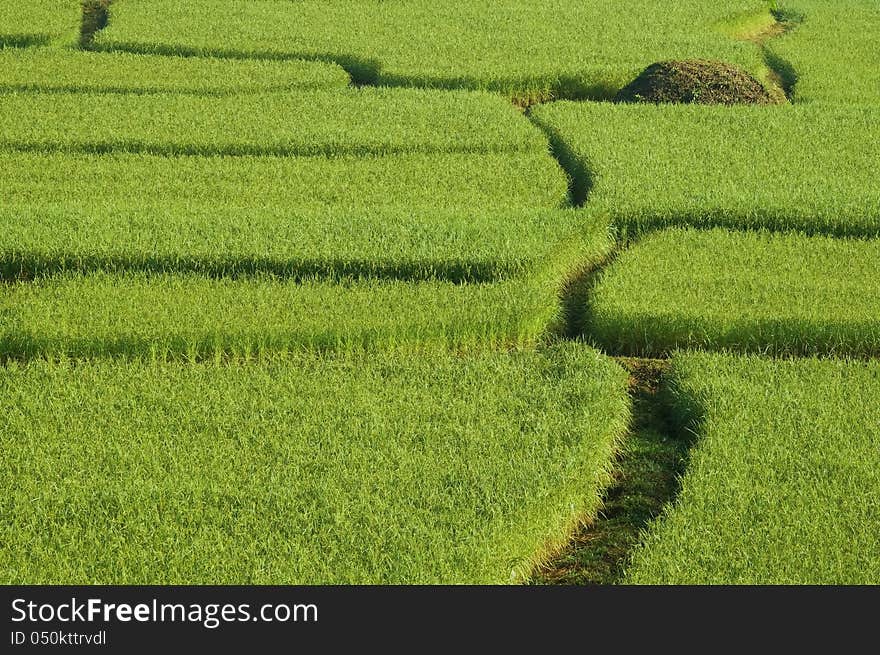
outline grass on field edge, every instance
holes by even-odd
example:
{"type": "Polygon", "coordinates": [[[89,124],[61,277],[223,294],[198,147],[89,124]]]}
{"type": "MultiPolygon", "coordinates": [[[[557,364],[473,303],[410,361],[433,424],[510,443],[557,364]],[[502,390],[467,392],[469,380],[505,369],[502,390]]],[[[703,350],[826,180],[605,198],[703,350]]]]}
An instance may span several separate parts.
{"type": "Polygon", "coordinates": [[[759,14],[740,17],[732,20],[723,26],[723,30],[732,38],[753,43],[759,50],[765,66],[758,73],[758,78],[770,94],[775,103],[783,103],[792,101],[794,87],[797,81],[797,74],[791,63],[772,52],[768,45],[774,38],[779,37],[796,28],[803,19],[802,15],[779,8],[773,8],[759,14]]]}
{"type": "MultiPolygon", "coordinates": [[[[676,494],[691,443],[690,438],[673,434],[660,395],[661,381],[668,369],[669,361],[637,358],[616,358],[628,372],[633,414],[630,430],[620,443],[620,453],[614,469],[614,481],[605,494],[604,507],[597,516],[588,516],[577,519],[566,533],[575,535],[568,544],[563,540],[548,543],[531,577],[532,584],[606,584],[620,582],[631,549],[637,542],[646,526],[676,494]]],[[[615,254],[611,253],[604,261],[582,266],[568,274],[562,294],[562,310],[549,334],[570,337],[581,332],[582,316],[573,315],[571,299],[582,299],[588,293],[596,272],[606,267],[615,254]]],[[[763,45],[770,38],[784,32],[788,23],[784,15],[775,15],[776,21],[750,37],[741,34],[735,37],[754,41],[765,55],[768,71],[762,81],[790,98],[796,77],[787,62],[772,60],[763,45]]],[[[572,205],[583,207],[590,189],[590,171],[566,155],[562,141],[536,122],[550,138],[552,153],[571,180],[572,205]]],[[[107,24],[110,0],[84,0],[81,47],[89,47],[97,32],[107,24]]],[[[567,97],[513,99],[514,104],[524,107],[567,97]]]]}
{"type": "Polygon", "coordinates": [[[602,508],[596,516],[587,517],[572,531],[570,540],[537,565],[529,577],[529,585],[607,585],[621,582],[633,548],[638,545],[646,528],[676,496],[687,462],[688,453],[693,443],[693,435],[675,432],[671,426],[661,388],[670,366],[669,360],[626,358],[615,359],[629,374],[629,393],[632,403],[632,416],[629,430],[619,444],[618,456],[613,469],[613,482],[604,492],[602,508]]]}
{"type": "Polygon", "coordinates": [[[114,0],[81,0],[82,12],[82,19],[80,30],[79,46],[82,48],[88,48],[92,43],[97,33],[108,25],[110,13],[110,6],[114,0]]]}
{"type": "MultiPolygon", "coordinates": [[[[587,82],[565,74],[552,82],[543,83],[529,78],[500,80],[490,84],[480,84],[468,79],[419,79],[404,75],[382,75],[380,61],[341,54],[316,55],[267,53],[164,46],[158,44],[148,47],[134,43],[102,43],[95,37],[110,24],[112,0],[81,0],[83,10],[79,46],[87,50],[182,57],[211,57],[231,59],[268,59],[277,60],[294,59],[332,63],[344,69],[350,78],[352,86],[382,86],[395,88],[422,88],[442,90],[489,91],[506,97],[518,108],[525,110],[532,106],[563,100],[610,102],[621,88],[616,85],[601,81],[587,82]]],[[[772,39],[785,33],[798,24],[803,17],[780,8],[769,6],[761,11],[732,16],[715,25],[718,31],[729,39],[753,43],[759,51],[763,64],[758,70],[751,70],[766,88],[776,102],[788,102],[797,78],[791,65],[770,51],[767,45],[772,39]]]]}

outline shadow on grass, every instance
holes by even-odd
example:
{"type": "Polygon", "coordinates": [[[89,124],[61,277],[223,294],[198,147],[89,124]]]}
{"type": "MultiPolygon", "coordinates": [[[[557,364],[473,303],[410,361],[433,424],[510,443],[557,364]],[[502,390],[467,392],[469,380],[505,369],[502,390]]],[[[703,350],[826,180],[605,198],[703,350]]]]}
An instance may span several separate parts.
{"type": "Polygon", "coordinates": [[[228,256],[185,257],[177,256],[96,256],[69,252],[58,256],[21,254],[9,255],[0,252],[0,283],[30,282],[38,278],[73,272],[85,275],[106,272],[119,274],[136,272],[153,275],[174,274],[194,274],[216,279],[227,278],[235,279],[262,276],[268,276],[292,282],[319,280],[341,282],[367,279],[414,282],[448,282],[456,284],[491,284],[522,274],[523,268],[515,262],[500,260],[436,260],[428,259],[403,261],[363,259],[303,258],[228,256]]]}
{"type": "Polygon", "coordinates": [[[582,339],[588,326],[590,300],[593,290],[598,283],[601,275],[614,261],[620,252],[619,247],[615,247],[601,260],[590,266],[584,267],[566,279],[560,292],[560,301],[562,308],[563,326],[558,332],[558,336],[564,339],[582,339]]]}
{"type": "Polygon", "coordinates": [[[7,48],[21,48],[40,47],[48,45],[51,39],[47,35],[31,34],[0,34],[0,50],[7,48]]]}
{"type": "Polygon", "coordinates": [[[281,144],[260,145],[251,143],[230,143],[223,145],[188,143],[163,143],[121,138],[109,138],[105,140],[89,140],[65,142],[61,140],[40,142],[32,142],[27,139],[5,139],[0,134],[0,150],[10,152],[44,154],[108,155],[117,153],[166,157],[304,157],[329,158],[352,157],[379,157],[405,155],[504,155],[527,154],[527,150],[517,146],[496,148],[480,146],[454,145],[446,148],[424,143],[416,147],[406,145],[386,145],[354,144],[347,146],[336,143],[311,145],[306,143],[289,145],[281,144]]]}
{"type": "Polygon", "coordinates": [[[80,28],[80,35],[79,44],[81,48],[87,48],[93,41],[97,33],[108,25],[112,0],[82,0],[82,16],[80,28]]]}
{"type": "Polygon", "coordinates": [[[594,183],[593,174],[589,167],[589,163],[578,157],[569,147],[565,139],[551,126],[536,118],[528,109],[525,114],[529,120],[545,134],[549,144],[551,154],[565,173],[569,181],[569,201],[571,206],[577,208],[583,208],[586,204],[594,183]]]}
{"type": "Polygon", "coordinates": [[[344,53],[336,53],[252,51],[192,47],[181,45],[147,45],[135,43],[120,43],[104,44],[100,43],[90,43],[89,50],[108,53],[118,52],[134,54],[195,58],[203,57],[218,59],[244,60],[295,61],[308,61],[320,63],[335,64],[344,69],[349,75],[354,86],[376,85],[380,72],[380,65],[378,61],[344,53]]]}
{"type": "Polygon", "coordinates": [[[639,543],[641,535],[648,525],[678,493],[680,477],[685,470],[689,451],[693,443],[693,435],[673,431],[665,404],[661,400],[661,384],[669,366],[668,360],[618,358],[618,362],[630,372],[630,392],[633,402],[633,421],[616,464],[615,481],[605,494],[604,507],[597,520],[574,535],[569,545],[541,569],[534,572],[530,583],[537,585],[565,584],[569,585],[612,584],[621,582],[633,548],[639,543]]]}

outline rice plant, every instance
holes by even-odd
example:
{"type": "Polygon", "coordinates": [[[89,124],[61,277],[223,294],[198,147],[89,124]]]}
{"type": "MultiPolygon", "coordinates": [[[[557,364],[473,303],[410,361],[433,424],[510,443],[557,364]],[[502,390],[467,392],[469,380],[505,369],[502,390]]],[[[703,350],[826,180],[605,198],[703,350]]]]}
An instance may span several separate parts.
{"type": "Polygon", "coordinates": [[[880,366],[877,361],[861,362],[825,359],[773,360],[755,356],[739,357],[684,352],[674,357],[670,393],[678,428],[697,432],[699,440],[691,456],[677,502],[651,527],[629,566],[627,581],[640,584],[877,584],[880,579],[880,506],[876,501],[880,492],[880,366]]]}
{"type": "Polygon", "coordinates": [[[522,579],[548,549],[563,540],[574,523],[597,512],[602,488],[609,483],[611,460],[628,421],[628,403],[623,369],[594,351],[570,346],[541,352],[448,354],[398,351],[326,355],[306,353],[257,361],[193,364],[103,361],[13,363],[0,371],[0,481],[8,490],[0,499],[0,581],[7,583],[272,583],[506,583],[522,579]]]}
{"type": "Polygon", "coordinates": [[[839,105],[811,104],[764,107],[756,106],[630,105],[562,102],[536,108],[531,115],[544,126],[593,211],[609,216],[626,236],[666,226],[679,225],[792,230],[835,235],[877,236],[880,229],[880,138],[880,108],[869,105],[839,105]]]}
{"type": "Polygon", "coordinates": [[[151,2],[124,2],[115,7],[110,26],[98,36],[99,47],[140,52],[268,58],[303,57],[335,61],[344,65],[358,82],[383,85],[483,89],[501,92],[525,104],[555,98],[609,98],[644,67],[658,60],[702,58],[729,61],[757,73],[763,66],[757,47],[731,38],[721,25],[744,15],[768,14],[765,0],[700,0],[684,3],[658,3],[653,0],[629,0],[624,8],[614,0],[550,0],[538,3],[524,0],[493,1],[490,12],[483,4],[444,0],[428,3],[417,0],[309,0],[289,3],[270,0],[200,0],[182,5],[174,0],[155,0],[151,2]]]}
{"type": "Polygon", "coordinates": [[[880,355],[880,295],[876,281],[880,278],[880,241],[811,237],[795,234],[747,233],[674,229],[652,234],[625,251],[603,273],[589,300],[588,336],[611,351],[632,355],[662,356],[678,348],[722,349],[792,355],[811,354],[869,356],[880,355]]]}
{"type": "Polygon", "coordinates": [[[124,53],[101,54],[85,51],[34,48],[0,50],[0,91],[29,91],[115,93],[173,93],[215,95],[275,91],[310,90],[328,88],[342,88],[348,85],[349,77],[342,68],[334,64],[308,61],[233,60],[212,58],[139,55],[124,53]]]}

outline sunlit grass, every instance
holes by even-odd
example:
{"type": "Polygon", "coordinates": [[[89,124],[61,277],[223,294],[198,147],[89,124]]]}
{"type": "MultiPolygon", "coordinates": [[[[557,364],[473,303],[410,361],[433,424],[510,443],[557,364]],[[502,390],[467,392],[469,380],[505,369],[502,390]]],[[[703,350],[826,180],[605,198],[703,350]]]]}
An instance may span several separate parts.
{"type": "Polygon", "coordinates": [[[852,104],[880,104],[880,48],[876,47],[880,39],[880,6],[873,0],[846,0],[830,3],[823,0],[786,0],[783,9],[797,19],[796,29],[768,44],[772,54],[791,66],[797,80],[794,90],[794,101],[805,102],[819,101],[852,104]]]}
{"type": "Polygon", "coordinates": [[[868,363],[809,359],[787,361],[691,353],[674,357],[671,401],[681,428],[696,430],[698,437],[677,502],[650,528],[642,547],[636,551],[627,579],[632,583],[691,584],[877,584],[880,579],[880,506],[876,501],[880,492],[880,366],[876,360],[868,363]]]}
{"type": "Polygon", "coordinates": [[[161,154],[292,155],[374,155],[420,153],[540,153],[548,151],[544,135],[502,98],[490,94],[399,89],[324,89],[211,97],[175,94],[0,93],[0,148],[97,152],[128,151],[161,154]]]}
{"type": "Polygon", "coordinates": [[[0,191],[5,224],[36,221],[65,212],[93,221],[97,230],[111,222],[130,220],[145,222],[158,212],[162,222],[183,223],[201,214],[206,221],[216,211],[218,223],[226,222],[230,213],[240,211],[245,224],[263,210],[269,217],[331,207],[343,211],[388,206],[418,210],[448,208],[477,210],[527,208],[557,208],[566,204],[567,188],[565,176],[548,153],[488,155],[400,155],[384,157],[170,157],[126,154],[82,155],[35,153],[0,153],[0,191]],[[172,217],[180,211],[182,218],[172,217]]]}
{"type": "Polygon", "coordinates": [[[611,217],[626,235],[669,225],[722,226],[745,228],[792,229],[838,235],[880,235],[880,141],[880,108],[869,106],[804,105],[712,107],[688,105],[626,105],[562,102],[535,108],[531,115],[550,132],[564,161],[576,174],[577,186],[588,196],[590,207],[611,217]]]}
{"type": "Polygon", "coordinates": [[[174,0],[154,0],[150,2],[121,2],[114,9],[110,26],[99,37],[99,46],[146,52],[213,54],[241,57],[306,57],[341,61],[359,80],[377,84],[494,90],[527,103],[557,97],[610,97],[647,65],[657,60],[697,58],[720,59],[757,71],[762,65],[757,48],[731,38],[721,24],[746,14],[767,14],[764,0],[701,0],[683,3],[658,3],[654,0],[631,0],[623,6],[613,0],[549,0],[542,2],[507,0],[492,2],[491,11],[481,3],[441,0],[429,3],[418,0],[333,0],[289,2],[242,0],[200,0],[182,5],[174,0]]]}
{"type": "Polygon", "coordinates": [[[604,271],[589,300],[587,332],[592,339],[614,352],[651,356],[662,355],[680,347],[733,350],[795,355],[814,353],[863,356],[880,354],[880,242],[786,234],[729,232],[718,229],[707,231],[674,229],[650,235],[620,254],[614,263],[604,271]]]}
{"type": "Polygon", "coordinates": [[[80,0],[30,0],[19,2],[11,0],[4,0],[0,5],[0,51],[6,43],[13,45],[43,45],[52,41],[71,45],[77,42],[82,13],[80,0]]]}
{"type": "Polygon", "coordinates": [[[308,354],[249,363],[169,364],[111,361],[10,364],[0,372],[0,481],[8,491],[1,499],[0,581],[11,583],[507,583],[524,577],[549,546],[560,543],[577,520],[596,513],[616,444],[625,429],[628,413],[624,371],[592,350],[569,346],[544,352],[469,354],[374,352],[327,356],[308,354]]]}
{"type": "Polygon", "coordinates": [[[327,63],[299,61],[237,60],[190,57],[172,57],[110,53],[104,54],[82,51],[31,48],[0,50],[0,89],[8,91],[129,92],[165,92],[207,94],[227,94],[247,92],[292,90],[296,89],[341,88],[348,85],[349,77],[340,66],[327,63]]]}

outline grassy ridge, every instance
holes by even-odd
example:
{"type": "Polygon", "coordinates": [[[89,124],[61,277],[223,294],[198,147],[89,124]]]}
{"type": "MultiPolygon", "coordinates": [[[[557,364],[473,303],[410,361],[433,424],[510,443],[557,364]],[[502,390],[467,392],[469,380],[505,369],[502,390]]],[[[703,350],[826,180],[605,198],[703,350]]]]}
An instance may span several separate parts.
{"type": "Polygon", "coordinates": [[[762,65],[756,47],[730,38],[721,25],[724,21],[768,12],[767,3],[757,0],[695,0],[687,3],[659,4],[654,0],[631,0],[624,11],[615,0],[550,0],[539,3],[516,0],[495,1],[490,12],[478,3],[441,0],[427,4],[418,0],[308,0],[299,2],[203,0],[182,5],[174,0],[119,3],[114,9],[111,24],[99,38],[101,47],[139,51],[259,57],[303,57],[341,61],[357,79],[379,84],[496,90],[527,102],[555,97],[609,97],[651,62],[664,59],[705,58],[726,60],[758,71],[762,65]]]}
{"type": "Polygon", "coordinates": [[[349,82],[348,74],[338,66],[327,63],[298,61],[239,60],[150,56],[123,53],[101,54],[85,51],[66,51],[50,49],[0,50],[0,90],[9,91],[128,92],[229,93],[346,87],[349,82]]]}
{"type": "Polygon", "coordinates": [[[196,205],[210,205],[221,217],[226,208],[261,207],[334,206],[340,209],[395,205],[413,208],[476,208],[509,209],[520,207],[557,208],[566,203],[567,179],[547,153],[490,155],[405,155],[369,158],[200,157],[196,156],[170,157],[118,153],[103,156],[50,153],[0,153],[0,193],[4,202],[0,210],[6,215],[21,215],[26,223],[36,221],[45,207],[60,206],[76,215],[94,215],[98,225],[143,212],[148,216],[156,208],[169,215],[196,205]]]}
{"type": "Polygon", "coordinates": [[[590,298],[588,334],[605,348],[629,355],[659,356],[681,347],[766,352],[787,355],[817,354],[880,355],[880,294],[876,285],[880,275],[880,241],[863,241],[804,236],[795,234],[731,233],[719,229],[708,231],[674,229],[650,235],[622,254],[603,273],[590,298]]]}
{"type": "Polygon", "coordinates": [[[391,345],[403,342],[436,343],[458,346],[480,344],[530,346],[563,324],[558,294],[564,278],[584,266],[597,263],[610,250],[610,239],[597,234],[591,244],[569,245],[553,254],[551,262],[494,283],[458,283],[439,279],[410,282],[391,279],[305,279],[297,282],[268,276],[212,279],[195,274],[64,273],[0,288],[0,312],[5,317],[0,332],[0,354],[14,357],[50,355],[96,356],[110,354],[202,357],[232,353],[237,355],[308,348],[346,348],[363,345],[391,345]]]}
{"type": "Polygon", "coordinates": [[[70,210],[7,213],[7,228],[0,237],[0,271],[7,280],[63,271],[79,272],[137,270],[152,272],[188,271],[211,275],[243,275],[263,272],[294,278],[313,276],[332,277],[363,276],[420,279],[442,278],[452,281],[492,281],[530,270],[579,232],[607,248],[607,225],[584,222],[583,216],[573,211],[493,211],[391,208],[345,209],[282,208],[213,210],[208,207],[182,207],[173,213],[161,208],[83,214],[70,210]]]}
{"type": "Polygon", "coordinates": [[[478,153],[547,152],[546,138],[514,108],[497,96],[481,93],[375,89],[368,88],[256,94],[231,97],[208,97],[166,94],[142,95],[114,95],[15,93],[0,95],[0,148],[47,149],[95,152],[124,151],[176,154],[378,155],[405,153],[478,153]]]}
{"type": "Polygon", "coordinates": [[[62,40],[70,44],[75,43],[78,35],[82,13],[79,0],[32,0],[22,1],[6,0],[0,6],[0,49],[6,46],[19,47],[34,45],[43,45],[53,40],[62,40]]]}
{"type": "Polygon", "coordinates": [[[876,47],[880,39],[880,7],[874,0],[846,0],[830,3],[820,0],[790,0],[784,4],[786,11],[797,19],[796,29],[768,44],[773,57],[790,65],[798,78],[793,95],[796,101],[823,101],[853,104],[866,103],[880,105],[880,48],[876,47]]]}
{"type": "Polygon", "coordinates": [[[0,235],[0,278],[27,278],[50,273],[137,270],[149,272],[189,271],[214,276],[246,275],[261,272],[287,277],[392,277],[407,279],[489,282],[520,274],[546,262],[561,245],[577,235],[602,250],[608,249],[608,225],[586,221],[582,214],[569,210],[464,210],[435,208],[374,207],[352,208],[320,207],[234,207],[191,205],[127,208],[120,202],[90,210],[65,207],[25,207],[0,210],[6,228],[0,235]]]}
{"type": "Polygon", "coordinates": [[[457,284],[443,281],[407,282],[395,280],[365,280],[346,282],[309,281],[298,283],[274,279],[208,279],[191,275],[163,275],[151,278],[141,274],[98,275],[55,277],[1,289],[0,312],[4,318],[0,333],[0,355],[17,358],[62,355],[92,357],[108,355],[147,356],[162,359],[195,359],[304,350],[344,350],[364,346],[384,348],[406,343],[460,347],[469,346],[530,347],[546,334],[559,313],[556,290],[523,278],[488,284],[457,284]]]}
{"type": "Polygon", "coordinates": [[[670,225],[717,226],[800,230],[839,235],[880,235],[880,140],[872,137],[880,132],[880,108],[869,106],[841,106],[713,107],[678,105],[622,105],[562,102],[535,108],[531,115],[551,133],[557,151],[577,176],[576,184],[596,211],[610,216],[626,232],[633,233],[670,225]]]}
{"type": "Polygon", "coordinates": [[[697,430],[700,435],[676,505],[652,527],[629,568],[628,581],[635,583],[689,584],[877,584],[880,579],[880,506],[876,500],[880,495],[880,367],[876,361],[866,363],[810,359],[785,361],[701,354],[680,354],[674,359],[672,392],[681,427],[697,430]]]}
{"type": "MultiPolygon", "coordinates": [[[[354,346],[387,346],[406,342],[458,345],[532,346],[548,333],[562,331],[563,318],[559,294],[565,279],[604,260],[613,246],[607,227],[593,225],[584,233],[557,234],[555,244],[531,251],[532,260],[509,261],[509,270],[499,271],[485,283],[425,277],[414,280],[344,278],[345,271],[332,271],[333,260],[325,263],[333,277],[330,281],[316,276],[296,281],[267,275],[215,279],[196,274],[179,274],[180,264],[172,266],[173,273],[135,273],[100,270],[79,274],[75,259],[59,260],[70,271],[0,287],[0,354],[17,358],[48,355],[97,356],[111,354],[198,358],[231,354],[241,355],[312,348],[348,349],[354,346]]],[[[388,275],[401,274],[406,260],[391,260],[388,275]]],[[[360,274],[369,274],[371,261],[360,274]]],[[[437,265],[432,271],[448,272],[437,265]]],[[[573,211],[559,213],[577,216],[573,211]]]]}
{"type": "Polygon", "coordinates": [[[575,520],[596,512],[615,446],[625,428],[628,411],[624,371],[590,349],[567,347],[540,353],[466,355],[356,352],[332,357],[310,354],[249,364],[155,364],[115,361],[14,364],[0,371],[0,480],[9,491],[1,500],[0,580],[12,583],[396,583],[441,582],[502,583],[524,576],[548,544],[563,540],[575,520]]]}

